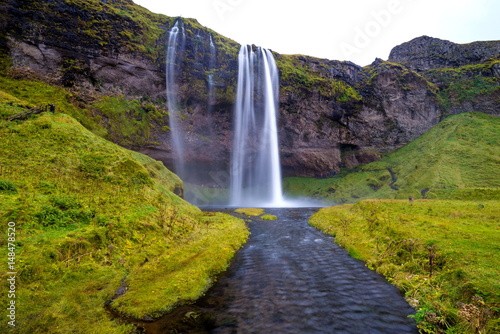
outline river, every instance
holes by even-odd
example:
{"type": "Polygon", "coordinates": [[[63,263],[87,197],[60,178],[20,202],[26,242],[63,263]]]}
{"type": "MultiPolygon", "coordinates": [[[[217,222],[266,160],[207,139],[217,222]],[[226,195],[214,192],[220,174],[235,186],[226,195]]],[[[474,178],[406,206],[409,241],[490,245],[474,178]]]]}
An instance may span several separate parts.
{"type": "Polygon", "coordinates": [[[379,333],[390,334],[418,333],[414,320],[407,316],[414,313],[399,291],[380,275],[366,268],[363,262],[350,257],[346,251],[333,242],[333,238],[308,225],[308,219],[317,209],[306,208],[266,209],[267,214],[277,215],[278,220],[266,221],[257,218],[248,222],[251,235],[246,245],[236,255],[228,271],[218,279],[217,283],[194,305],[180,308],[171,314],[153,323],[143,323],[144,332],[152,334],[167,333],[190,333],[287,334],[324,333],[375,334],[379,333]]]}

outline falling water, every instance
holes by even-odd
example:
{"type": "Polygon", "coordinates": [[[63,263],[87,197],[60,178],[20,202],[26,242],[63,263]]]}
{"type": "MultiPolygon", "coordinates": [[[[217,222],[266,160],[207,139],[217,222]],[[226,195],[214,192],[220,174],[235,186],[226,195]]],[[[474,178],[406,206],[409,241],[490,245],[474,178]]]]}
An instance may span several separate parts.
{"type": "Polygon", "coordinates": [[[208,98],[208,102],[209,108],[207,109],[211,110],[212,106],[213,105],[215,101],[214,90],[214,74],[216,63],[216,51],[215,46],[213,42],[212,36],[210,36],[210,57],[209,64],[208,85],[209,91],[208,98]]]}
{"type": "Polygon", "coordinates": [[[166,61],[166,85],[167,103],[169,114],[170,130],[171,130],[174,158],[175,171],[182,179],[184,172],[184,154],[185,150],[183,141],[184,133],[182,126],[180,115],[178,95],[178,88],[176,83],[178,54],[179,53],[183,52],[185,41],[184,26],[183,28],[182,22],[177,21],[170,31],[169,36],[166,61]]]}
{"type": "Polygon", "coordinates": [[[237,93],[234,111],[234,131],[233,148],[231,164],[231,179],[230,200],[232,205],[239,206],[283,206],[277,125],[278,81],[277,67],[272,54],[269,50],[258,48],[255,53],[251,46],[241,46],[239,54],[239,65],[237,93]]]}

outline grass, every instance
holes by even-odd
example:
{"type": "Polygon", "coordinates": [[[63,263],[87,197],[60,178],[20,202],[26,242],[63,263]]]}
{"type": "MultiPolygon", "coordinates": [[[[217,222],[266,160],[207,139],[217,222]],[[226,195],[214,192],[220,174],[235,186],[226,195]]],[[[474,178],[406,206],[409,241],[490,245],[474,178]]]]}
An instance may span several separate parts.
{"type": "Polygon", "coordinates": [[[248,216],[252,216],[256,217],[259,216],[259,218],[265,221],[271,221],[276,220],[279,218],[277,216],[268,214],[264,214],[265,210],[266,209],[258,208],[239,208],[241,209],[236,209],[235,212],[241,214],[248,216]]]}
{"type": "Polygon", "coordinates": [[[238,213],[250,216],[259,216],[263,214],[265,210],[261,208],[239,208],[241,209],[236,209],[235,212],[238,213]]]}
{"type": "Polygon", "coordinates": [[[76,98],[65,89],[60,87],[50,85],[40,81],[14,79],[8,76],[0,75],[0,101],[1,105],[0,112],[0,118],[4,118],[21,112],[26,108],[42,105],[54,104],[56,107],[56,111],[65,113],[70,115],[76,119],[88,129],[103,137],[107,134],[107,130],[99,124],[99,119],[92,116],[88,110],[81,108],[72,103],[76,98]]]}
{"type": "Polygon", "coordinates": [[[117,97],[102,97],[95,103],[90,106],[91,112],[100,116],[105,119],[109,120],[106,125],[102,124],[101,126],[106,128],[105,138],[115,143],[128,148],[137,148],[155,143],[155,134],[163,125],[168,123],[167,112],[163,109],[157,107],[150,103],[146,103],[133,99],[127,99],[121,95],[117,97]]]}
{"type": "Polygon", "coordinates": [[[500,241],[499,221],[500,213],[500,200],[469,201],[419,200],[411,202],[407,200],[370,200],[351,204],[322,209],[310,218],[310,224],[334,236],[336,242],[346,249],[353,256],[366,262],[368,267],[381,273],[402,290],[410,303],[417,308],[416,320],[422,333],[498,333],[500,326],[499,318],[500,312],[500,260],[498,256],[500,241]]]}
{"type": "MultiPolygon", "coordinates": [[[[134,329],[129,325],[114,321],[103,306],[112,299],[111,308],[122,315],[135,318],[152,317],[165,313],[177,305],[189,302],[203,294],[210,285],[215,275],[226,268],[235,251],[246,241],[248,233],[244,222],[227,215],[205,213],[173,194],[183,185],[180,179],[164,167],[162,163],[140,154],[120,147],[90,132],[69,115],[45,113],[21,122],[0,121],[0,216],[5,232],[8,222],[16,222],[17,320],[17,326],[11,333],[129,333],[134,329]],[[120,287],[125,289],[123,295],[115,296],[120,287]]],[[[25,110],[34,103],[2,90],[0,94],[0,115],[4,117],[25,110]]],[[[7,258],[6,238],[0,238],[1,256],[7,258]]],[[[2,304],[8,303],[6,294],[0,296],[2,304]]],[[[6,331],[6,321],[0,323],[0,331],[6,331]]]]}
{"type": "Polygon", "coordinates": [[[276,217],[278,216],[267,214],[266,215],[262,215],[261,218],[261,219],[270,221],[279,219],[276,217]]]}
{"type": "Polygon", "coordinates": [[[361,166],[349,171],[344,171],[329,179],[289,178],[284,181],[285,192],[289,195],[298,197],[303,196],[323,199],[329,203],[352,203],[364,199],[385,199],[421,198],[423,194],[429,198],[475,198],[480,195],[489,198],[499,198],[500,191],[500,118],[479,113],[465,113],[449,117],[441,122],[416,140],[376,162],[361,166]]]}
{"type": "Polygon", "coordinates": [[[20,80],[0,75],[0,102],[3,106],[0,110],[0,119],[22,112],[26,108],[54,104],[57,112],[61,112],[72,116],[93,133],[121,146],[129,148],[137,148],[155,143],[156,134],[163,129],[164,124],[168,122],[167,111],[149,102],[126,98],[122,96],[109,97],[96,95],[94,103],[87,105],[78,102],[78,97],[74,95],[65,88],[48,84],[40,81],[20,80]]]}

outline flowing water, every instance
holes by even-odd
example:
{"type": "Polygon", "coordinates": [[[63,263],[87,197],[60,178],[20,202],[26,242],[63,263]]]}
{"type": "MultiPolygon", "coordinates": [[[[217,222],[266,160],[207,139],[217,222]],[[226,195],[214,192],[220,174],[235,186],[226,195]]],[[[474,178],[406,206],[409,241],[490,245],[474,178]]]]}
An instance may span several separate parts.
{"type": "Polygon", "coordinates": [[[173,151],[175,158],[175,173],[181,177],[184,177],[184,154],[185,150],[184,139],[184,132],[181,121],[180,114],[178,96],[177,78],[179,70],[179,64],[182,60],[178,55],[183,55],[185,44],[185,34],[183,22],[178,20],[169,32],[166,60],[166,89],[167,103],[169,114],[169,123],[171,132],[173,151]]]}
{"type": "Polygon", "coordinates": [[[212,107],[215,102],[215,98],[214,85],[215,87],[214,78],[214,72],[216,69],[216,64],[217,58],[215,46],[213,42],[212,36],[210,36],[209,39],[210,45],[209,43],[210,50],[209,55],[210,55],[209,59],[209,63],[208,86],[209,91],[208,96],[208,104],[207,109],[211,112],[212,107]]]}
{"type": "Polygon", "coordinates": [[[238,61],[239,65],[238,76],[237,92],[234,110],[234,132],[230,179],[230,191],[231,205],[237,206],[242,205],[259,206],[263,204],[279,206],[283,203],[277,124],[277,116],[279,89],[278,76],[278,70],[271,51],[259,47],[254,51],[252,47],[247,45],[240,48],[238,61]]]}
{"type": "MultiPolygon", "coordinates": [[[[256,333],[261,334],[273,333],[294,334],[313,333],[392,334],[417,333],[414,321],[406,316],[414,312],[398,291],[379,275],[367,269],[362,262],[352,258],[329,237],[307,224],[308,219],[315,209],[283,208],[291,204],[284,201],[282,192],[277,124],[278,100],[278,72],[272,53],[266,49],[242,46],[239,53],[239,65],[237,93],[234,109],[234,133],[230,175],[230,204],[234,206],[277,206],[281,209],[268,209],[267,213],[279,216],[277,221],[266,221],[256,218],[248,223],[251,233],[248,243],[236,255],[230,268],[197,304],[182,307],[157,321],[138,324],[147,333],[256,333]]],[[[185,140],[178,112],[179,107],[176,83],[178,56],[184,53],[185,37],[183,24],[178,21],[170,31],[167,52],[167,96],[173,147],[176,154],[176,173],[185,179],[184,165],[185,140]]],[[[210,36],[210,69],[208,77],[209,91],[207,115],[214,101],[212,70],[215,66],[215,46],[210,36]]]]}
{"type": "Polygon", "coordinates": [[[352,258],[328,236],[307,224],[308,219],[315,209],[305,209],[282,208],[265,210],[279,217],[276,221],[252,220],[249,224],[251,235],[246,246],[239,251],[229,269],[196,305],[181,308],[172,314],[152,324],[144,324],[147,333],[174,333],[173,328],[177,326],[177,333],[249,333],[297,334],[312,333],[393,334],[418,333],[414,320],[407,317],[414,312],[396,288],[391,285],[380,275],[366,268],[362,262],[352,258]]]}

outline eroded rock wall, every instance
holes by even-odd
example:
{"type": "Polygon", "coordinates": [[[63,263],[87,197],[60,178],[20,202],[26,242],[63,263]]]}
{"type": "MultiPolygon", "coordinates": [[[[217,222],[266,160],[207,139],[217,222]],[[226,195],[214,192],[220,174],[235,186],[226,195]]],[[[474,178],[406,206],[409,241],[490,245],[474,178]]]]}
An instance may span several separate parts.
{"type": "MultiPolygon", "coordinates": [[[[377,59],[371,66],[361,67],[351,63],[309,57],[274,54],[280,71],[280,98],[279,121],[280,149],[284,174],[288,176],[310,176],[377,160],[381,153],[393,150],[408,143],[429,129],[445,115],[469,111],[480,111],[499,116],[500,42],[480,42],[463,45],[424,36],[394,48],[388,62],[377,59]]],[[[0,7],[2,32],[0,42],[12,60],[11,72],[24,77],[40,79],[72,90],[86,104],[107,95],[121,95],[131,99],[146,99],[165,108],[165,62],[168,34],[177,19],[151,13],[127,0],[103,1],[93,0],[53,1],[49,2],[8,0],[0,7]]],[[[230,153],[232,149],[232,113],[237,81],[237,62],[238,44],[198,24],[195,20],[184,19],[185,46],[179,54],[178,93],[189,150],[185,154],[188,166],[197,166],[210,163],[216,170],[228,171],[230,153]],[[210,40],[215,48],[215,61],[210,58],[210,40]]],[[[167,117],[164,124],[155,125],[154,144],[135,148],[172,166],[173,157],[167,117]]]]}

